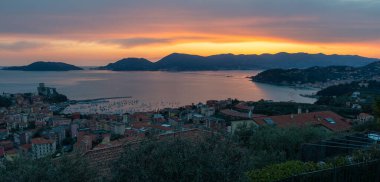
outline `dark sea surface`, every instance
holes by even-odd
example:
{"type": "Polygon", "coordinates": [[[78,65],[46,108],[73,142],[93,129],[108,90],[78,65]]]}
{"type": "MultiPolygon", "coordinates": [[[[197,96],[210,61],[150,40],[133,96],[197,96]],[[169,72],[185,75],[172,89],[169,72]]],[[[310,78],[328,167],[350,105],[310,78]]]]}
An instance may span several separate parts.
{"type": "Polygon", "coordinates": [[[313,89],[300,89],[262,84],[251,82],[248,76],[256,75],[259,71],[212,71],[190,72],[161,72],[157,71],[153,72],[119,72],[90,70],[62,72],[34,72],[12,71],[6,71],[0,70],[0,91],[9,93],[36,92],[36,88],[41,81],[50,87],[56,87],[58,92],[66,95],[71,99],[79,100],[88,99],[131,96],[133,98],[147,101],[168,102],[176,103],[176,105],[184,105],[193,103],[204,102],[211,99],[222,99],[233,98],[256,101],[261,99],[277,101],[291,101],[307,103],[313,103],[314,99],[303,97],[299,94],[311,94],[317,91],[313,89]]]}

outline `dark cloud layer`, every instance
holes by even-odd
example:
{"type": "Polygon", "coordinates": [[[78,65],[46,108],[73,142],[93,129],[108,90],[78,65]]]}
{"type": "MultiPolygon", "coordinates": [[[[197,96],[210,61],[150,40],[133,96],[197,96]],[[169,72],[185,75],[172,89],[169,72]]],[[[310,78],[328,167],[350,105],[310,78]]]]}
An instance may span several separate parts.
{"type": "MultiPolygon", "coordinates": [[[[75,37],[79,39],[92,39],[99,34],[129,34],[171,32],[177,30],[213,34],[264,36],[282,38],[308,42],[356,42],[376,40],[380,40],[380,0],[232,0],[194,0],[190,1],[182,0],[141,0],[137,1],[113,0],[67,0],[63,1],[41,0],[1,0],[0,5],[0,34],[25,34],[71,38],[75,37]]],[[[171,42],[165,38],[158,37],[153,39],[129,39],[115,41],[119,44],[127,46],[135,46],[141,44],[164,42],[171,42]]]]}

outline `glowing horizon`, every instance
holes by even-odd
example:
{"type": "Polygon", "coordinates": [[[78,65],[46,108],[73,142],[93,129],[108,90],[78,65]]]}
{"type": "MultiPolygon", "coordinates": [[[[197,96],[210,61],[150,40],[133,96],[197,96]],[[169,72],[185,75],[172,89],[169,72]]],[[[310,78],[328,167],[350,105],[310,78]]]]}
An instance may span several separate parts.
{"type": "Polygon", "coordinates": [[[212,0],[187,2],[175,0],[164,0],[160,2],[149,0],[134,2],[128,1],[112,0],[105,2],[101,0],[84,0],[79,3],[74,0],[69,0],[62,2],[53,2],[46,0],[36,0],[32,2],[25,0],[0,2],[0,66],[24,65],[36,61],[59,61],[82,66],[98,66],[119,60],[126,57],[142,57],[152,61],[156,61],[169,54],[175,52],[200,55],[204,56],[229,53],[236,54],[256,54],[286,52],[293,53],[297,52],[354,55],[376,58],[380,58],[380,21],[379,16],[380,2],[376,0],[357,1],[353,0],[309,0],[305,1],[289,0],[284,0],[280,2],[273,0],[239,0],[232,2],[225,0],[212,0]]]}

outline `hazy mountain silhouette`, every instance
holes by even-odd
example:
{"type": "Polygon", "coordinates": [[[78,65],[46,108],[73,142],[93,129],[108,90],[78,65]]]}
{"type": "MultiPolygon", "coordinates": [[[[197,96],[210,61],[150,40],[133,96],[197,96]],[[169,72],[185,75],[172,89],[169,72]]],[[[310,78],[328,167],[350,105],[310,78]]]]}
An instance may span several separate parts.
{"type": "Polygon", "coordinates": [[[69,64],[64,63],[60,62],[48,62],[38,61],[40,62],[35,62],[29,65],[24,66],[20,66],[6,67],[2,69],[5,70],[11,70],[30,71],[62,71],[79,70],[83,70],[82,68],[69,64]]]}
{"type": "Polygon", "coordinates": [[[265,54],[259,55],[245,55],[223,54],[204,57],[205,56],[191,55],[187,54],[173,53],[154,63],[145,59],[129,58],[121,60],[103,67],[99,67],[98,69],[102,69],[118,71],[143,70],[156,70],[179,71],[217,70],[243,70],[266,69],[280,68],[284,69],[293,68],[304,68],[316,66],[322,67],[335,65],[340,66],[345,66],[360,67],[379,60],[380,59],[369,58],[352,55],[332,55],[318,54],[296,53],[293,54],[289,53],[265,54]]]}

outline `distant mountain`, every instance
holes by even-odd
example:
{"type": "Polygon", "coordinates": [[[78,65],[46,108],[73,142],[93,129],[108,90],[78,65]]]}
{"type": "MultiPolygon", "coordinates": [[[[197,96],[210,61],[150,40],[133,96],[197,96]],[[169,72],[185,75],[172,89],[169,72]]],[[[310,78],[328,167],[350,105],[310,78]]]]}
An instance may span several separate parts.
{"type": "Polygon", "coordinates": [[[119,71],[142,70],[156,70],[179,71],[217,70],[249,70],[281,68],[283,69],[296,68],[306,68],[316,66],[331,66],[335,65],[356,67],[363,66],[376,61],[380,61],[380,59],[376,59],[357,56],[345,55],[333,55],[317,54],[297,53],[293,54],[289,53],[267,54],[257,55],[241,55],[225,54],[209,56],[205,57],[203,56],[175,53],[173,53],[163,58],[157,62],[153,63],[145,59],[130,58],[121,60],[103,67],[99,67],[99,69],[103,69],[119,71]]]}
{"type": "Polygon", "coordinates": [[[252,80],[257,82],[280,85],[286,85],[309,84],[320,83],[335,82],[334,84],[338,82],[345,82],[361,80],[370,80],[380,78],[380,60],[361,67],[341,66],[317,67],[313,67],[305,69],[272,69],[264,71],[255,76],[252,77],[252,80]]]}
{"type": "Polygon", "coordinates": [[[143,71],[154,70],[154,63],[151,62],[143,58],[126,58],[113,63],[111,63],[103,67],[99,67],[98,69],[106,70],[121,71],[143,71]]]}
{"type": "Polygon", "coordinates": [[[82,68],[72,65],[60,62],[46,62],[38,61],[40,62],[35,62],[29,65],[24,66],[20,66],[6,67],[2,69],[5,70],[11,70],[30,71],[64,71],[79,70],[83,70],[82,68]]]}

